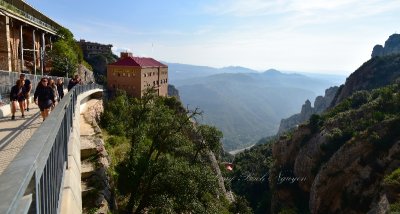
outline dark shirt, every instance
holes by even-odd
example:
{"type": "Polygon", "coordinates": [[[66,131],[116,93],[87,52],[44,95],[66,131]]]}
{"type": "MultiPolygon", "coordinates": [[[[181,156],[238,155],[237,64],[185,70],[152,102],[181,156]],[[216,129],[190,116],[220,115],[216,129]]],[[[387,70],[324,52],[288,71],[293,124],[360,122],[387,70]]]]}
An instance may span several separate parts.
{"type": "Polygon", "coordinates": [[[55,98],[54,93],[52,88],[47,86],[48,87],[40,86],[35,91],[34,96],[34,100],[38,99],[41,102],[45,102],[49,100],[51,100],[54,104],[55,102],[55,98]]]}
{"type": "Polygon", "coordinates": [[[61,99],[62,99],[64,95],[64,91],[63,84],[56,84],[58,93],[60,98],[61,99]]]}
{"type": "Polygon", "coordinates": [[[24,93],[25,95],[26,91],[24,87],[20,88],[19,89],[17,85],[15,85],[11,88],[10,97],[10,101],[17,101],[15,100],[21,101],[25,99],[24,93]]]}
{"type": "Polygon", "coordinates": [[[31,86],[30,88],[31,82],[31,81],[27,79],[25,79],[24,87],[26,92],[30,91],[30,90],[31,86]]]}
{"type": "Polygon", "coordinates": [[[79,83],[79,80],[75,79],[71,79],[69,82],[68,87],[68,91],[70,91],[73,87],[79,83]]]}

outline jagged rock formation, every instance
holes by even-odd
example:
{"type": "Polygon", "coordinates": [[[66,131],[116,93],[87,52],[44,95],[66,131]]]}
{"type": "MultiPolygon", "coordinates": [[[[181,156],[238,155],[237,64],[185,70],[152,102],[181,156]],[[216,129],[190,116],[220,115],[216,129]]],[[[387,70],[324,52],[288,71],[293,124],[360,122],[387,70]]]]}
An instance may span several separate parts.
{"type": "Polygon", "coordinates": [[[178,88],[177,90],[174,85],[168,84],[168,96],[172,96],[177,98],[179,101],[180,99],[178,88]]]}
{"type": "Polygon", "coordinates": [[[95,82],[93,71],[90,70],[83,65],[81,64],[79,64],[77,70],[78,71],[77,73],[80,77],[83,82],[86,83],[95,82]]]}
{"type": "MultiPolygon", "coordinates": [[[[272,213],[289,210],[295,213],[386,213],[393,211],[399,211],[400,199],[400,142],[400,84],[392,84],[400,74],[400,54],[381,57],[376,57],[365,63],[347,79],[346,83],[340,87],[332,103],[331,108],[320,115],[311,116],[309,122],[299,126],[294,132],[282,136],[273,144],[272,155],[275,162],[270,171],[270,186],[273,192],[271,209],[272,213]]],[[[308,109],[307,104],[302,110],[308,109]]]]}
{"type": "Polygon", "coordinates": [[[354,92],[362,90],[369,90],[387,85],[395,82],[399,80],[400,74],[400,34],[392,34],[389,38],[385,43],[385,48],[380,45],[375,46],[372,53],[373,58],[366,62],[359,68],[349,76],[346,80],[345,84],[340,87],[331,104],[331,107],[335,106],[345,99],[353,94],[354,92]]]}
{"type": "Polygon", "coordinates": [[[280,135],[285,132],[308,120],[312,114],[319,114],[325,111],[330,105],[335,95],[339,88],[339,87],[335,86],[329,88],[325,90],[325,96],[319,96],[315,99],[314,104],[314,109],[311,105],[311,103],[308,99],[302,107],[301,112],[290,117],[285,119],[282,119],[280,124],[279,129],[277,134],[280,135]]]}
{"type": "Polygon", "coordinates": [[[309,211],[313,213],[376,213],[380,210],[384,213],[389,213],[389,203],[399,203],[400,184],[391,189],[385,188],[389,176],[400,166],[400,129],[399,102],[393,100],[400,89],[397,85],[388,88],[370,93],[364,92],[353,95],[348,103],[344,102],[321,116],[312,118],[310,123],[301,125],[291,136],[282,136],[273,146],[274,167],[270,172],[272,189],[275,189],[272,205],[273,213],[288,207],[299,212],[309,211]],[[365,95],[369,99],[359,103],[360,98],[365,95]],[[376,117],[376,112],[381,112],[381,116],[376,117]]]}
{"type": "Polygon", "coordinates": [[[400,55],[388,55],[390,56],[378,57],[373,58],[366,62],[359,68],[349,76],[346,80],[345,84],[340,87],[331,104],[332,107],[335,106],[345,99],[353,94],[354,92],[362,90],[369,90],[381,87],[395,82],[399,79],[400,75],[400,55]]]}
{"type": "Polygon", "coordinates": [[[373,57],[382,56],[386,56],[391,55],[400,54],[400,34],[392,34],[385,43],[385,44],[384,48],[382,45],[376,45],[373,49],[371,56],[373,59],[373,57]]]}

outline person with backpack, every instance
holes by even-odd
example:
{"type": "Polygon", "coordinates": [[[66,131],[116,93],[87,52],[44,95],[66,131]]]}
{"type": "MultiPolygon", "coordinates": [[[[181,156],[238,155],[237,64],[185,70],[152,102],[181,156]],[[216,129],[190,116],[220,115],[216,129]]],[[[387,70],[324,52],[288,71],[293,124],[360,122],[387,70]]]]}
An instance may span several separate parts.
{"type": "MultiPolygon", "coordinates": [[[[55,101],[58,101],[58,95],[59,97],[57,87],[55,81],[53,79],[49,79],[49,83],[47,84],[51,87],[49,88],[52,88],[55,99],[55,101]]],[[[54,102],[51,108],[51,111],[54,110],[55,104],[55,102],[54,102]]]]}
{"type": "Polygon", "coordinates": [[[24,85],[25,95],[26,111],[30,112],[29,111],[30,95],[30,93],[32,89],[32,85],[30,80],[28,79],[26,79],[26,77],[24,73],[21,73],[20,76],[20,80],[24,81],[25,82],[24,85]]]}
{"type": "Polygon", "coordinates": [[[72,78],[69,82],[68,87],[68,91],[69,91],[76,85],[81,83],[81,81],[79,77],[79,75],[75,75],[74,78],[72,78]]]}
{"type": "Polygon", "coordinates": [[[61,78],[58,78],[57,80],[57,84],[56,84],[59,97],[58,95],[58,103],[64,96],[64,87],[63,82],[61,78]]]}
{"type": "Polygon", "coordinates": [[[39,107],[43,121],[48,117],[50,110],[51,107],[55,105],[55,98],[53,90],[48,84],[49,82],[48,78],[42,78],[35,91],[34,96],[34,101],[39,107]]]}
{"type": "Polygon", "coordinates": [[[16,81],[16,85],[14,85],[11,89],[10,95],[11,107],[11,114],[12,112],[11,120],[15,120],[15,114],[17,107],[17,103],[18,101],[19,105],[22,115],[21,117],[24,118],[25,102],[25,95],[26,93],[23,80],[20,79],[16,81]]]}

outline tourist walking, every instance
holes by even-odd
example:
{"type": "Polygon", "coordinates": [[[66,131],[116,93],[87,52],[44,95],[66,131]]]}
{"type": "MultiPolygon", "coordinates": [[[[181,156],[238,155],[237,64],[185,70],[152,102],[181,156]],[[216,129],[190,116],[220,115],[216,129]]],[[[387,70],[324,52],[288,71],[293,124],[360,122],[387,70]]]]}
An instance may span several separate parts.
{"type": "Polygon", "coordinates": [[[58,101],[60,101],[64,96],[64,87],[63,82],[61,78],[58,78],[57,81],[57,85],[56,83],[58,94],[58,101]]]}
{"type": "Polygon", "coordinates": [[[48,117],[50,110],[50,109],[55,103],[55,98],[53,90],[48,84],[48,79],[46,78],[42,78],[35,91],[34,96],[34,101],[39,107],[43,121],[48,117]]]}
{"type": "MultiPolygon", "coordinates": [[[[49,86],[52,88],[54,96],[54,100],[57,101],[58,101],[58,92],[56,84],[54,80],[52,79],[50,79],[49,82],[49,86]]],[[[51,110],[53,110],[55,106],[56,103],[54,102],[51,108],[51,110]]]]}
{"type": "Polygon", "coordinates": [[[26,79],[26,77],[24,73],[21,73],[20,76],[20,80],[24,81],[25,95],[24,93],[26,106],[26,111],[27,111],[31,110],[29,109],[30,99],[30,93],[32,89],[32,85],[30,80],[28,79],[26,79]]]}
{"type": "Polygon", "coordinates": [[[14,85],[11,89],[10,95],[11,107],[11,111],[12,115],[10,119],[15,120],[15,114],[17,107],[17,102],[19,103],[20,111],[21,109],[22,118],[24,118],[25,98],[26,90],[25,92],[24,81],[20,79],[16,81],[16,85],[14,85]]]}
{"type": "Polygon", "coordinates": [[[81,81],[79,75],[75,75],[74,78],[72,78],[69,82],[68,87],[68,91],[69,91],[76,85],[81,83],[81,81]]]}

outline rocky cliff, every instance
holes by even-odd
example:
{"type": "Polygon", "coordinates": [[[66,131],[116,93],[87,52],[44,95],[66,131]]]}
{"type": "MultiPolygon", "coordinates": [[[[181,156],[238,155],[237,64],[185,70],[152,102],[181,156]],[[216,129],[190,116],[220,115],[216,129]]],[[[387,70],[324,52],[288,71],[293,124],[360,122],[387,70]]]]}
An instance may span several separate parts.
{"type": "Polygon", "coordinates": [[[392,34],[385,43],[384,47],[381,45],[376,45],[373,49],[371,56],[373,59],[373,57],[382,56],[386,56],[391,55],[400,54],[400,34],[392,34]]]}
{"type": "Polygon", "coordinates": [[[340,87],[336,95],[331,104],[331,106],[335,106],[345,99],[353,94],[354,92],[362,90],[369,90],[381,87],[395,82],[399,80],[400,74],[400,55],[388,55],[390,56],[375,57],[366,62],[359,68],[348,77],[344,85],[340,87]]]}
{"type": "MultiPolygon", "coordinates": [[[[270,171],[270,186],[273,191],[271,208],[273,213],[290,210],[297,213],[309,212],[314,213],[386,213],[400,211],[400,85],[397,80],[400,75],[400,55],[390,55],[379,57],[374,57],[363,65],[347,78],[346,83],[339,88],[331,104],[331,108],[320,115],[312,115],[308,122],[299,126],[291,132],[281,136],[272,146],[272,155],[275,162],[270,171]]],[[[310,112],[310,102],[306,102],[301,111],[305,114],[310,112]]]]}
{"type": "Polygon", "coordinates": [[[311,103],[308,99],[302,107],[301,112],[290,117],[285,119],[282,119],[280,124],[279,129],[277,134],[280,135],[285,132],[308,120],[312,114],[319,114],[326,110],[330,105],[335,95],[339,88],[340,87],[334,86],[336,87],[332,87],[325,90],[325,96],[319,96],[315,99],[314,103],[314,107],[311,106],[311,103]]]}
{"type": "Polygon", "coordinates": [[[172,96],[178,98],[176,99],[180,100],[180,97],[178,89],[175,89],[177,88],[173,85],[169,84],[168,87],[168,96],[172,96]]]}
{"type": "Polygon", "coordinates": [[[346,80],[345,84],[340,87],[339,90],[331,104],[331,108],[336,105],[346,98],[350,96],[355,92],[361,90],[369,90],[387,85],[395,82],[399,79],[400,75],[400,34],[392,34],[389,38],[385,43],[385,47],[378,45],[375,46],[372,53],[372,58],[366,62],[359,68],[349,76],[346,80]]]}
{"type": "Polygon", "coordinates": [[[272,151],[275,162],[274,167],[270,170],[271,188],[275,190],[273,195],[272,208],[273,212],[277,212],[283,209],[291,209],[297,212],[326,213],[388,213],[391,206],[395,208],[400,201],[400,176],[395,177],[396,171],[400,165],[400,86],[396,84],[370,92],[358,92],[321,116],[315,115],[310,118],[310,122],[299,126],[297,130],[280,138],[273,146],[272,151]],[[390,184],[393,189],[385,187],[390,184]],[[375,212],[382,209],[382,212],[375,212]]]}

